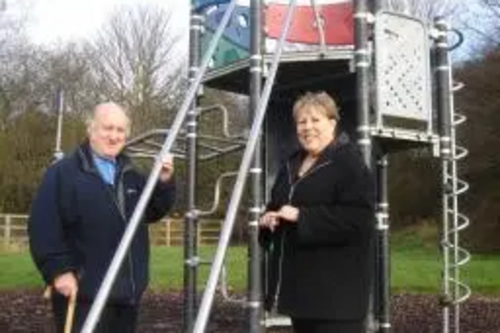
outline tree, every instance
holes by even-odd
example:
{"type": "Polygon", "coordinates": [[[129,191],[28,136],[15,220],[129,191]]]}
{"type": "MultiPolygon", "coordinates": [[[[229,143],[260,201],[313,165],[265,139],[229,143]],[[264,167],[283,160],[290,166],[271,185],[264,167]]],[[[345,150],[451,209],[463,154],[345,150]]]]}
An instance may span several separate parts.
{"type": "Polygon", "coordinates": [[[20,1],[15,3],[9,4],[9,8],[7,8],[5,2],[0,9],[0,128],[4,127],[7,120],[16,110],[14,105],[11,104],[11,99],[10,86],[13,80],[21,75],[20,66],[25,59],[27,39],[25,32],[25,27],[27,18],[25,9],[26,1],[20,1]]]}
{"type": "Polygon", "coordinates": [[[23,0],[15,3],[8,2],[16,7],[15,15],[9,11],[0,13],[0,167],[0,211],[25,213],[28,209],[31,197],[44,170],[53,160],[56,121],[54,97],[56,89],[62,86],[67,92],[68,110],[72,113],[66,116],[63,143],[73,146],[81,137],[81,120],[78,116],[89,90],[84,89],[90,72],[80,47],[68,45],[55,49],[49,49],[31,44],[24,31],[27,17],[20,6],[28,2],[23,0]]]}
{"type": "Polygon", "coordinates": [[[467,116],[467,122],[460,128],[461,140],[469,152],[462,169],[465,180],[469,182],[470,190],[465,194],[466,212],[472,220],[472,227],[467,230],[467,240],[474,249],[488,251],[500,251],[498,240],[500,236],[500,210],[497,204],[500,194],[500,157],[496,153],[496,149],[500,144],[500,115],[498,111],[500,106],[500,83],[495,79],[500,73],[500,49],[497,45],[497,50],[492,50],[489,46],[484,52],[482,57],[464,63],[457,73],[457,79],[465,83],[465,88],[457,93],[457,100],[458,110],[467,116]]]}
{"type": "MultiPolygon", "coordinates": [[[[25,112],[11,120],[7,128],[0,132],[0,211],[12,213],[27,213],[30,203],[44,171],[53,161],[54,146],[55,118],[49,114],[38,112],[25,112]]],[[[74,133],[82,133],[82,122],[72,116],[66,119],[66,129],[65,142],[74,146],[75,142],[67,142],[79,139],[78,135],[70,135],[74,133]]]]}
{"type": "Polygon", "coordinates": [[[102,99],[113,99],[126,105],[133,111],[132,116],[135,129],[141,131],[147,128],[151,128],[159,123],[167,125],[168,111],[173,109],[181,92],[182,74],[181,67],[173,67],[172,64],[180,64],[175,59],[176,44],[180,37],[173,35],[171,27],[171,13],[156,6],[138,6],[136,7],[122,7],[114,13],[109,21],[103,27],[97,38],[91,42],[91,52],[90,57],[93,63],[96,88],[102,99]]]}
{"type": "Polygon", "coordinates": [[[461,16],[461,25],[469,38],[469,54],[473,57],[481,57],[486,52],[495,50],[500,43],[500,38],[498,33],[500,30],[500,0],[476,0],[472,1],[469,1],[468,11],[461,16]],[[480,25],[476,23],[481,22],[480,25]]]}

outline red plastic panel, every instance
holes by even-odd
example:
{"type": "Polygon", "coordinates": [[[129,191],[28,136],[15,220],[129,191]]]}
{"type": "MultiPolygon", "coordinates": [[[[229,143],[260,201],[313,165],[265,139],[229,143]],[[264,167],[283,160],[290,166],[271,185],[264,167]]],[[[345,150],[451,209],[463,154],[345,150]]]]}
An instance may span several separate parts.
{"type": "MultiPolygon", "coordinates": [[[[346,2],[317,6],[320,16],[324,22],[325,40],[326,44],[331,45],[345,45],[354,43],[353,34],[353,10],[351,2],[346,2]]],[[[315,18],[313,6],[297,6],[290,28],[287,41],[292,42],[308,44],[320,44],[320,35],[315,18]]],[[[278,39],[281,34],[283,24],[288,7],[288,5],[271,3],[266,7],[265,18],[265,31],[268,38],[278,39]]]]}

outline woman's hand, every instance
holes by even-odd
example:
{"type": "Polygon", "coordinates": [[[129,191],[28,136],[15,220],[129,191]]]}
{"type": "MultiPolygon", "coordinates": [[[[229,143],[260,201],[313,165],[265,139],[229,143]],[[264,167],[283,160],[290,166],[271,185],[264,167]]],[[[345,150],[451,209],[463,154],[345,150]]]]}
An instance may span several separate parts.
{"type": "Polygon", "coordinates": [[[272,231],[282,222],[296,223],[298,219],[299,209],[290,205],[284,205],[277,211],[271,211],[267,212],[261,217],[258,224],[262,227],[268,228],[272,231]]]}
{"type": "Polygon", "coordinates": [[[296,223],[298,219],[299,211],[299,209],[290,205],[285,205],[281,207],[281,208],[277,213],[279,217],[280,218],[285,220],[289,222],[296,223]]]}
{"type": "Polygon", "coordinates": [[[263,216],[262,215],[259,221],[259,226],[261,227],[270,229],[272,232],[278,226],[279,222],[279,220],[277,212],[272,211],[268,211],[270,212],[266,212],[263,216]]]}

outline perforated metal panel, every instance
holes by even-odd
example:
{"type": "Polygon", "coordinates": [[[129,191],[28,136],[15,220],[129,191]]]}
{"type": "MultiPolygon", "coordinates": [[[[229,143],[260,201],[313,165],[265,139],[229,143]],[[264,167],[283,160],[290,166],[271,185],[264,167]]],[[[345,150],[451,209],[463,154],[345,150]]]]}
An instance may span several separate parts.
{"type": "Polygon", "coordinates": [[[431,122],[431,88],[429,54],[428,35],[426,26],[420,20],[397,13],[381,12],[376,15],[375,34],[375,40],[376,72],[375,76],[376,82],[376,102],[380,126],[382,114],[431,122]]]}

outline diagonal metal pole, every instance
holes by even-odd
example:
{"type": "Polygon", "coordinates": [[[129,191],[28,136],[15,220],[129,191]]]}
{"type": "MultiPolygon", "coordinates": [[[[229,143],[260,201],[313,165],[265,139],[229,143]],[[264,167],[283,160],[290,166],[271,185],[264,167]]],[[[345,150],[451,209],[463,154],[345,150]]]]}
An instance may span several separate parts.
{"type": "Polygon", "coordinates": [[[63,155],[62,148],[62,132],[63,128],[64,106],[64,91],[62,87],[58,87],[57,94],[57,123],[56,138],[54,154],[54,160],[56,161],[62,158],[64,154],[63,155]]]}
{"type": "Polygon", "coordinates": [[[272,61],[272,66],[265,84],[258,106],[253,124],[249,135],[249,139],[246,147],[244,153],[236,181],[222,229],[218,245],[204,293],[194,328],[194,333],[203,333],[206,327],[213,301],[217,284],[223,265],[226,252],[245,185],[247,176],[253,159],[255,148],[259,140],[259,135],[265,115],[268,102],[271,93],[286,37],[288,32],[296,5],[296,0],[290,0],[290,4],[287,13],[282,33],[280,37],[278,45],[272,61]]]}
{"type": "Polygon", "coordinates": [[[320,39],[320,51],[322,55],[325,55],[327,50],[326,49],[326,40],[324,28],[324,20],[322,15],[320,12],[317,0],[310,0],[314,13],[314,19],[316,23],[317,26],[320,39]]]}
{"type": "Polygon", "coordinates": [[[84,333],[92,333],[97,324],[114,282],[132,241],[138,226],[142,218],[157,181],[162,167],[162,161],[169,153],[177,136],[180,131],[187,114],[197,93],[200,83],[223,32],[227,25],[233,13],[236,6],[236,0],[232,0],[229,4],[204,57],[199,70],[197,73],[175,118],[170,131],[156,160],[144,189],[113,258],[88,315],[85,321],[82,331],[84,333]]]}

